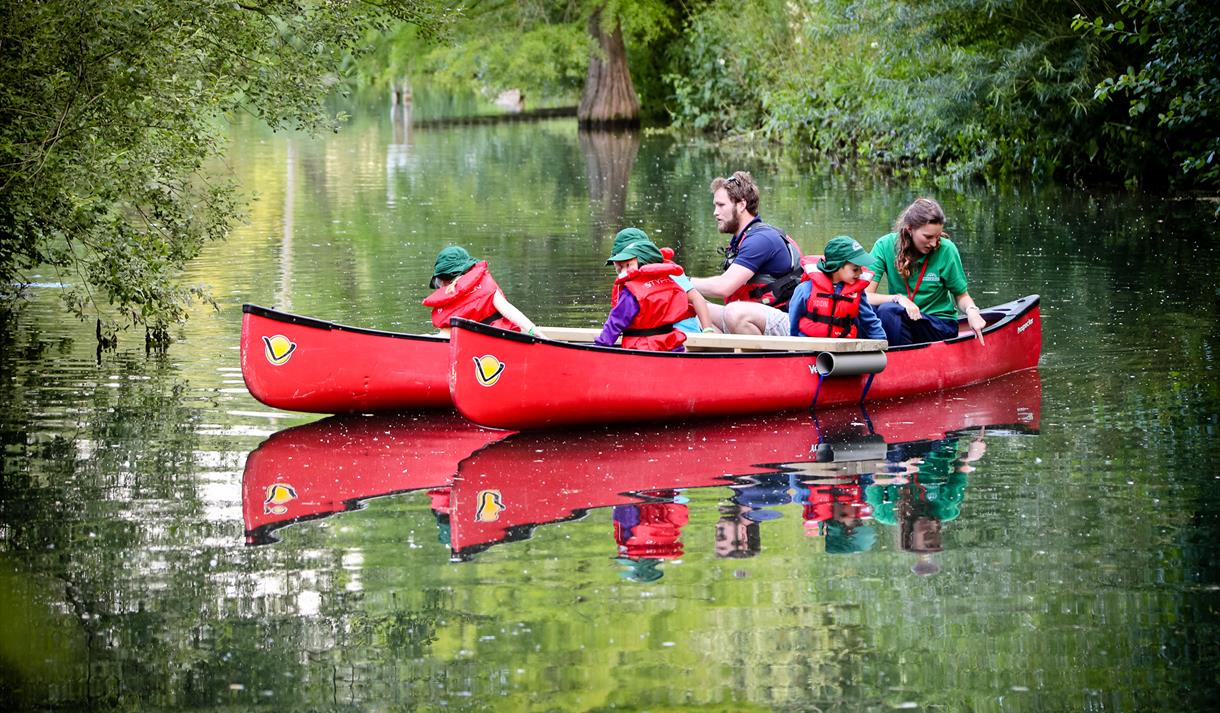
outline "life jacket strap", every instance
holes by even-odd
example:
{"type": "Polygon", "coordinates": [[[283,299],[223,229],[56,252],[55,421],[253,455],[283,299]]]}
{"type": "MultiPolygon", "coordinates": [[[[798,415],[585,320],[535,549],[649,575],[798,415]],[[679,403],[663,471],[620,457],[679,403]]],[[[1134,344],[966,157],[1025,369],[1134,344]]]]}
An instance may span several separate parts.
{"type": "Polygon", "coordinates": [[[675,330],[675,323],[672,323],[650,328],[644,328],[634,329],[632,328],[624,329],[622,333],[624,337],[644,337],[662,335],[667,334],[675,330]]]}
{"type": "Polygon", "coordinates": [[[807,313],[806,318],[813,322],[824,323],[835,327],[848,328],[852,325],[853,319],[847,316],[835,317],[831,317],[819,314],[808,315],[807,313]]]}

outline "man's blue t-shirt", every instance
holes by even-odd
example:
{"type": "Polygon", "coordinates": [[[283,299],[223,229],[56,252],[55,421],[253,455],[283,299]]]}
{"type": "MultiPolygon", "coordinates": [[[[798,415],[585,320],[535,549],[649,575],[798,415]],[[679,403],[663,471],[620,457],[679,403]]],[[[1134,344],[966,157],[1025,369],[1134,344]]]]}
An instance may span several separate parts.
{"type": "Polygon", "coordinates": [[[792,271],[794,267],[787,242],[779,230],[763,222],[756,216],[746,227],[740,240],[735,236],[730,246],[737,241],[738,252],[734,262],[758,274],[783,275],[792,271]]]}

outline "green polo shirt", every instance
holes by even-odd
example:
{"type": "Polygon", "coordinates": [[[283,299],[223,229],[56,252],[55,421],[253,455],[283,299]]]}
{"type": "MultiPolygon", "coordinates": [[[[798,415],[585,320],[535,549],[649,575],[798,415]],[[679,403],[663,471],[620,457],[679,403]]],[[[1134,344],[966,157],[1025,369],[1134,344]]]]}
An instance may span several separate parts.
{"type": "Polygon", "coordinates": [[[906,295],[919,283],[919,288],[913,299],[922,314],[951,319],[957,318],[957,309],[954,297],[967,292],[967,283],[958,250],[952,241],[942,237],[939,247],[926,258],[928,268],[923,272],[924,260],[913,263],[910,278],[905,283],[896,270],[895,254],[898,237],[896,233],[890,233],[878,239],[872,250],[874,282],[880,284],[882,277],[886,278],[887,293],[906,295]],[[924,275],[921,283],[919,277],[922,270],[924,275]]]}

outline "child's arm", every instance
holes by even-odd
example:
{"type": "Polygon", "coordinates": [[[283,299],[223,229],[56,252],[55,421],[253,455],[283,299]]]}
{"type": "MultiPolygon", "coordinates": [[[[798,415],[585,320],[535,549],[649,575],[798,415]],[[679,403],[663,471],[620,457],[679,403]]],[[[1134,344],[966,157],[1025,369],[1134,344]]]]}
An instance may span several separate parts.
{"type": "Polygon", "coordinates": [[[857,328],[857,337],[864,339],[887,339],[880,320],[871,304],[865,299],[861,299],[859,311],[856,318],[857,328]]]}
{"type": "Polygon", "coordinates": [[[619,295],[618,301],[610,312],[599,336],[595,339],[594,344],[602,346],[614,346],[624,330],[629,326],[639,313],[639,305],[635,298],[626,290],[622,290],[619,295]]]}
{"type": "Polygon", "coordinates": [[[703,332],[714,331],[713,324],[707,301],[699,291],[692,288],[686,292],[689,301],[695,313],[703,332]]]}
{"type": "Polygon", "coordinates": [[[790,331],[789,332],[790,336],[803,336],[799,329],[799,320],[806,315],[806,303],[811,293],[812,287],[812,281],[801,281],[789,301],[788,310],[790,331]]]}
{"type": "Polygon", "coordinates": [[[493,298],[493,304],[497,311],[504,317],[518,326],[522,331],[538,337],[546,338],[544,334],[537,330],[536,325],[509,301],[507,300],[502,291],[497,290],[493,298]]]}

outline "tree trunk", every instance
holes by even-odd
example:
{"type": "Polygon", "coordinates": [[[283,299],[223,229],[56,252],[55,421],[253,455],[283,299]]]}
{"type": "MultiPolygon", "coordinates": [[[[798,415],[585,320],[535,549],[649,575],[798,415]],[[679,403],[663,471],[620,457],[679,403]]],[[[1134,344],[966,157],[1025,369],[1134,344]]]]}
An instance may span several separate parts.
{"type": "Polygon", "coordinates": [[[587,127],[631,126],[639,124],[640,106],[630,75],[620,23],[616,18],[613,31],[607,34],[601,24],[601,10],[597,9],[589,19],[588,29],[598,45],[591,53],[586,83],[577,114],[579,125],[587,127]]]}

